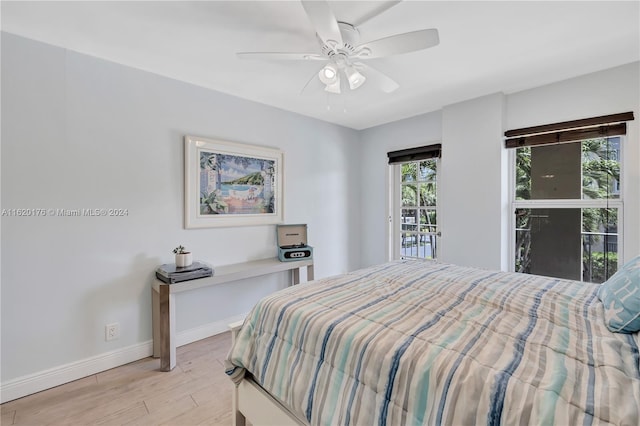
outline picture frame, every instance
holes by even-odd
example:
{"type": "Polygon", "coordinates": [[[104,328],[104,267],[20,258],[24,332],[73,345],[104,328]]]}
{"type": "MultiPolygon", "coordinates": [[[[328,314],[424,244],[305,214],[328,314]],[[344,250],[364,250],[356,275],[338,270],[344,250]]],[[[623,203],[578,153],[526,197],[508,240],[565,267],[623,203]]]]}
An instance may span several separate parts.
{"type": "Polygon", "coordinates": [[[185,187],[184,224],[185,228],[199,228],[245,226],[278,224],[283,222],[283,179],[284,153],[278,149],[187,135],[184,140],[184,181],[185,187]]]}

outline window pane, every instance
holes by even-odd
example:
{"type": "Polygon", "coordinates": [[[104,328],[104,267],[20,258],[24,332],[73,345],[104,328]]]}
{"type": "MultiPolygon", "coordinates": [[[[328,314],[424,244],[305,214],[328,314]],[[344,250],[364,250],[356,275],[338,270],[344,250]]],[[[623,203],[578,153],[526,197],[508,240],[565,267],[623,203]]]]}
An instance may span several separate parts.
{"type": "Polygon", "coordinates": [[[433,234],[437,233],[437,226],[435,225],[421,225],[420,228],[420,232],[425,233],[433,233],[433,234]]]}
{"type": "Polygon", "coordinates": [[[516,263],[521,268],[521,272],[554,277],[580,280],[581,262],[581,226],[580,209],[519,209],[516,222],[520,225],[517,229],[516,236],[516,263]]]}
{"type": "Polygon", "coordinates": [[[437,255],[437,245],[438,237],[436,236],[431,235],[429,239],[430,240],[431,248],[431,257],[429,258],[436,259],[437,255]]]}
{"type": "Polygon", "coordinates": [[[431,181],[435,182],[436,178],[437,164],[436,160],[432,159],[431,160],[427,160],[420,162],[420,181],[431,181]]]}
{"type": "Polygon", "coordinates": [[[527,147],[516,149],[516,195],[515,200],[527,200],[531,198],[531,148],[527,147]]]}
{"type": "Polygon", "coordinates": [[[413,162],[412,163],[408,163],[402,164],[402,168],[401,173],[402,182],[413,182],[417,180],[417,163],[413,162]]]}
{"type": "Polygon", "coordinates": [[[519,148],[516,151],[516,200],[555,199],[596,199],[619,198],[620,190],[620,137],[587,140],[580,142],[519,148]]]}
{"type": "Polygon", "coordinates": [[[582,142],[582,172],[583,176],[582,181],[583,188],[582,199],[596,199],[619,198],[620,194],[619,182],[620,178],[620,167],[619,154],[620,138],[598,139],[587,140],[582,142]]]}
{"type": "Polygon", "coordinates": [[[418,223],[418,210],[416,209],[402,209],[402,225],[403,229],[410,229],[405,227],[407,226],[412,225],[417,225],[418,223]]]}
{"type": "Polygon", "coordinates": [[[417,235],[412,233],[402,233],[401,251],[402,257],[418,257],[418,252],[417,235]]]}
{"type": "Polygon", "coordinates": [[[530,225],[529,227],[531,210],[529,209],[516,209],[516,223],[515,236],[516,240],[515,267],[515,272],[530,273],[531,261],[531,240],[530,225]]]}
{"type": "Polygon", "coordinates": [[[402,186],[402,207],[413,206],[417,206],[417,184],[406,184],[402,186]]]}
{"type": "Polygon", "coordinates": [[[420,257],[428,259],[436,259],[436,245],[437,237],[432,234],[420,234],[419,251],[420,257]]]}
{"type": "MultiPolygon", "coordinates": [[[[420,224],[422,225],[426,225],[433,226],[437,225],[436,210],[428,209],[421,209],[420,212],[420,224]]],[[[431,231],[422,231],[422,229],[420,230],[423,232],[433,232],[431,231]]]]}
{"type": "Polygon", "coordinates": [[[618,209],[582,209],[583,233],[583,280],[588,282],[601,283],[605,281],[617,271],[618,255],[618,209]]]}
{"type": "Polygon", "coordinates": [[[558,208],[554,209],[516,209],[516,233],[515,271],[520,272],[599,283],[606,281],[617,270],[618,209],[593,209],[558,208]]]}
{"type": "Polygon", "coordinates": [[[409,257],[427,259],[436,259],[436,245],[437,237],[433,234],[412,233],[406,232],[402,233],[401,250],[401,254],[404,258],[409,257]]]}
{"type": "Polygon", "coordinates": [[[431,182],[420,183],[420,206],[436,206],[436,185],[435,180],[431,182]]]}
{"type": "Polygon", "coordinates": [[[531,147],[531,199],[581,199],[581,149],[579,143],[567,143],[567,144],[531,147]]]}

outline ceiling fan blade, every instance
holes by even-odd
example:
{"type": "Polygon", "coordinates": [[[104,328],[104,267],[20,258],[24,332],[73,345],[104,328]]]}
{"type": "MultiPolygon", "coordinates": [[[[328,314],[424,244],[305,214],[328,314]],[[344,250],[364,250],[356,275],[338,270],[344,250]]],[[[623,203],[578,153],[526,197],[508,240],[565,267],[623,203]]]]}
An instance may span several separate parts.
{"type": "Polygon", "coordinates": [[[305,11],[312,23],[318,35],[323,42],[331,46],[333,40],[336,44],[340,46],[343,44],[341,33],[336,19],[327,1],[323,0],[300,0],[305,11]]]}
{"type": "Polygon", "coordinates": [[[438,29],[425,29],[391,36],[362,44],[356,49],[360,50],[360,59],[368,59],[384,57],[426,49],[435,46],[439,44],[438,29]]]}
{"type": "Polygon", "coordinates": [[[300,92],[301,95],[308,93],[307,90],[312,82],[315,80],[317,80],[317,73],[314,73],[311,77],[306,83],[303,87],[300,92]]]}
{"type": "MultiPolygon", "coordinates": [[[[393,0],[379,3],[380,5],[376,7],[376,9],[355,20],[355,21],[350,22],[353,26],[358,27],[381,14],[387,10],[398,4],[402,2],[402,0],[393,0]]],[[[376,6],[378,3],[376,1],[376,6]]]]}
{"type": "Polygon", "coordinates": [[[318,73],[325,67],[323,67],[312,75],[300,91],[300,95],[307,95],[311,93],[316,93],[322,90],[324,85],[320,81],[318,77],[318,73]]]}
{"type": "Polygon", "coordinates": [[[399,88],[399,84],[388,76],[372,67],[360,62],[354,64],[354,67],[363,73],[367,78],[369,82],[373,84],[378,86],[382,91],[386,93],[390,93],[394,91],[399,88]]]}
{"type": "Polygon", "coordinates": [[[240,52],[236,54],[238,58],[245,59],[270,60],[326,60],[327,58],[325,56],[313,53],[300,53],[278,52],[240,52]]]}

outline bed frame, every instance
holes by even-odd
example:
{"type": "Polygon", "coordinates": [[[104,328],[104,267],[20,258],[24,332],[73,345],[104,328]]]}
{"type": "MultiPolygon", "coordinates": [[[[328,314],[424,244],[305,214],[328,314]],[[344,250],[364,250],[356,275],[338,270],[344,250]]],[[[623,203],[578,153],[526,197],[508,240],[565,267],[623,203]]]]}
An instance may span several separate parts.
{"type": "MultiPolygon", "coordinates": [[[[235,388],[233,393],[232,422],[233,426],[245,426],[248,419],[253,426],[265,425],[292,426],[308,425],[308,422],[299,418],[288,410],[285,406],[273,397],[259,385],[250,377],[245,377],[235,388]]],[[[229,324],[232,337],[232,346],[235,341],[238,332],[242,325],[242,321],[229,324]]]]}

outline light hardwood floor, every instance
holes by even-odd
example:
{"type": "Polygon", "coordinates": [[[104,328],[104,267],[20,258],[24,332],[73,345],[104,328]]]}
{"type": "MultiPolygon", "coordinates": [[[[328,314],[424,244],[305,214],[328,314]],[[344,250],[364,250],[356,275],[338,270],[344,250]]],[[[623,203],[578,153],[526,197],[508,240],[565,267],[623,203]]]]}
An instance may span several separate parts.
{"type": "Polygon", "coordinates": [[[4,426],[11,425],[231,425],[231,413],[233,384],[224,372],[223,363],[231,344],[231,336],[228,332],[177,348],[177,367],[171,372],[159,372],[160,360],[152,358],[147,358],[32,395],[2,404],[0,424],[4,426]]]}

